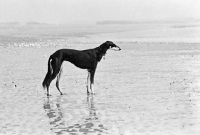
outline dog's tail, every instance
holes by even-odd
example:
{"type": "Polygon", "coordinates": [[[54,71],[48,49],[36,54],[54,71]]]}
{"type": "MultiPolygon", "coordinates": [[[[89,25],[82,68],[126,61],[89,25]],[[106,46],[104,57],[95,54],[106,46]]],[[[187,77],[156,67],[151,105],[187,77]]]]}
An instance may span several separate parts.
{"type": "Polygon", "coordinates": [[[42,84],[43,88],[46,88],[47,86],[47,82],[48,82],[53,71],[52,72],[53,68],[52,70],[51,59],[52,61],[51,55],[48,61],[48,70],[46,75],[42,84]]]}

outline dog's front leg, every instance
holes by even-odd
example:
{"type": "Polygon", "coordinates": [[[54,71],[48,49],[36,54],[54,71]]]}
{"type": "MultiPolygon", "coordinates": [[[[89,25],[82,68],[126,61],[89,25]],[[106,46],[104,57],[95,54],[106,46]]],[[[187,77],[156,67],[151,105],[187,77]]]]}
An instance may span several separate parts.
{"type": "Polygon", "coordinates": [[[95,94],[94,88],[94,84],[92,83],[90,87],[91,87],[91,93],[94,94],[95,94]]]}
{"type": "Polygon", "coordinates": [[[87,94],[91,93],[89,92],[90,86],[90,79],[91,75],[89,71],[88,71],[87,84],[86,88],[87,86],[87,94]]]}
{"type": "Polygon", "coordinates": [[[90,83],[91,93],[94,94],[95,94],[94,87],[94,79],[95,69],[91,71],[90,79],[90,83]]]}

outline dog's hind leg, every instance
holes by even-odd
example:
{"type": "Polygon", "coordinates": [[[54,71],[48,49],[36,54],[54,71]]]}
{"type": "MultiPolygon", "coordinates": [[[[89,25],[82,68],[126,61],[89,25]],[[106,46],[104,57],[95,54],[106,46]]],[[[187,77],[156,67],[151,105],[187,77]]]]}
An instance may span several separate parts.
{"type": "Polygon", "coordinates": [[[52,80],[51,81],[51,76],[47,83],[47,96],[50,96],[49,90],[50,84],[52,80]]]}
{"type": "MultiPolygon", "coordinates": [[[[61,63],[57,60],[59,59],[53,59],[51,63],[52,65],[52,73],[50,79],[48,81],[48,87],[47,88],[49,87],[52,80],[56,78],[57,75],[60,71],[61,63]]],[[[51,95],[49,93],[49,89],[47,89],[47,95],[47,96],[51,95]]],[[[59,88],[58,86],[57,88],[59,88]]]]}
{"type": "Polygon", "coordinates": [[[47,96],[50,96],[49,91],[49,85],[47,85],[47,96]]]}
{"type": "Polygon", "coordinates": [[[60,89],[59,87],[59,83],[62,72],[62,65],[60,69],[60,70],[57,76],[56,86],[61,95],[63,95],[63,94],[60,89]]]}
{"type": "Polygon", "coordinates": [[[47,80],[46,83],[47,92],[47,96],[50,96],[49,91],[49,87],[50,85],[53,72],[52,63],[50,63],[54,60],[50,59],[49,58],[48,67],[49,65],[48,70],[48,74],[47,72],[48,76],[46,75],[47,80]]]}

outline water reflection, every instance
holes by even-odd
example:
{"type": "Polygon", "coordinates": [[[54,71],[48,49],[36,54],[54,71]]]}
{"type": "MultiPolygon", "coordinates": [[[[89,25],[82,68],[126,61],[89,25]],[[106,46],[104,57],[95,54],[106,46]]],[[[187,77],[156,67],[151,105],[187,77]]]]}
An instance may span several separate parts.
{"type": "MultiPolygon", "coordinates": [[[[88,95],[86,101],[87,106],[85,107],[83,111],[87,110],[89,113],[85,115],[78,114],[82,116],[78,118],[81,120],[78,120],[79,122],[75,124],[71,124],[71,125],[68,123],[73,123],[72,121],[76,119],[77,122],[77,118],[74,118],[66,120],[65,114],[67,116],[72,115],[78,110],[74,109],[69,109],[68,107],[64,108],[63,109],[62,105],[67,104],[67,106],[70,106],[70,103],[62,102],[62,98],[67,98],[63,96],[60,96],[56,99],[50,98],[52,97],[46,99],[43,107],[46,112],[47,116],[48,116],[51,129],[51,131],[57,134],[58,135],[65,134],[66,132],[72,135],[79,134],[79,133],[83,134],[94,133],[105,133],[107,129],[104,127],[97,115],[97,114],[94,101],[94,96],[92,95],[88,95]]],[[[76,108],[79,109],[81,108],[76,108]]]]}

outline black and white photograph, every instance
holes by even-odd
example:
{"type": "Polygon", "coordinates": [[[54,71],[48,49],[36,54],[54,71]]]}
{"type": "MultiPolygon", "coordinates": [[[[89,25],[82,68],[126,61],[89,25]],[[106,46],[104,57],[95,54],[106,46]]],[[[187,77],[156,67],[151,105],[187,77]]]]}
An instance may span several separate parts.
{"type": "Polygon", "coordinates": [[[200,0],[78,0],[0,0],[0,135],[200,135],[200,0]]]}

